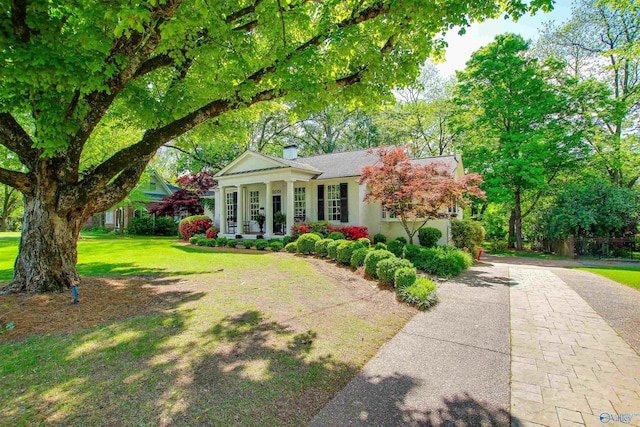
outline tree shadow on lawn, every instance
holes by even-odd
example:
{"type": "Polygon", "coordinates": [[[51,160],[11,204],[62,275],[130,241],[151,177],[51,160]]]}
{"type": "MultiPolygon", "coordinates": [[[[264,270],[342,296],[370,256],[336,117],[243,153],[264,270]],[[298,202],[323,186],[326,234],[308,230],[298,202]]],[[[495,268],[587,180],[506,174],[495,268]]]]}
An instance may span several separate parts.
{"type": "Polygon", "coordinates": [[[121,263],[91,262],[89,263],[79,263],[77,266],[78,273],[82,276],[155,276],[159,277],[176,276],[183,276],[206,273],[206,271],[173,271],[162,268],[149,267],[141,266],[133,262],[121,263]]]}
{"type": "MultiPolygon", "coordinates": [[[[357,373],[357,367],[336,361],[331,355],[311,355],[317,335],[311,330],[299,332],[267,319],[258,311],[251,310],[224,318],[205,331],[197,332],[193,329],[193,312],[183,307],[171,312],[159,312],[72,335],[49,338],[39,337],[10,344],[0,351],[0,361],[6,386],[0,393],[0,400],[6,403],[0,409],[0,416],[9,423],[76,425],[297,425],[307,423],[320,408],[357,373]]],[[[197,300],[201,295],[193,294],[183,300],[197,300]]]]}

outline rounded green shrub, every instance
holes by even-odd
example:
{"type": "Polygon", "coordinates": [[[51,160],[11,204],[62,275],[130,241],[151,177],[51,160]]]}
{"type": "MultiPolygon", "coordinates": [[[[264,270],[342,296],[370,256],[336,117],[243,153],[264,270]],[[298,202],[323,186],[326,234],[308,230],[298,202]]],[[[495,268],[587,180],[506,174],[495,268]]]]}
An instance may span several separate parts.
{"type": "Polygon", "coordinates": [[[387,243],[387,250],[388,250],[398,257],[402,257],[403,253],[403,249],[405,245],[402,241],[398,240],[394,240],[387,243]]]}
{"type": "Polygon", "coordinates": [[[315,249],[315,245],[317,241],[321,240],[321,237],[316,234],[312,233],[307,233],[300,236],[297,241],[297,249],[298,253],[307,255],[314,253],[315,249]]]}
{"type": "Polygon", "coordinates": [[[269,243],[269,248],[274,252],[278,252],[282,250],[284,245],[283,244],[282,242],[278,241],[273,241],[269,243]]]}
{"type": "Polygon", "coordinates": [[[405,245],[407,244],[407,238],[403,237],[404,236],[400,236],[395,239],[393,239],[401,242],[405,245]]]}
{"type": "Polygon", "coordinates": [[[204,243],[205,246],[211,247],[215,247],[217,243],[216,239],[205,238],[204,243]]]}
{"type": "Polygon", "coordinates": [[[370,250],[369,248],[361,248],[359,249],[355,249],[352,254],[350,262],[350,265],[355,268],[358,268],[363,266],[364,265],[364,261],[367,254],[370,250]]]}
{"type": "Polygon", "coordinates": [[[387,250],[387,245],[385,243],[379,242],[375,244],[374,249],[375,250],[387,250]]]}
{"type": "Polygon", "coordinates": [[[297,251],[297,242],[290,242],[285,246],[285,250],[290,253],[296,253],[297,251]]]}
{"type": "Polygon", "coordinates": [[[401,268],[415,268],[411,262],[407,260],[394,257],[381,260],[378,264],[376,270],[377,275],[379,279],[382,283],[394,285],[395,275],[396,271],[401,268]]]}
{"type": "Polygon", "coordinates": [[[323,239],[316,242],[315,245],[315,251],[316,255],[322,257],[326,257],[327,255],[327,248],[328,244],[332,242],[333,240],[326,238],[328,239],[323,239]]]}
{"type": "Polygon", "coordinates": [[[206,237],[202,236],[198,236],[197,239],[196,244],[199,246],[206,246],[207,241],[206,237]]]}
{"type": "Polygon", "coordinates": [[[347,240],[334,240],[330,242],[329,242],[327,246],[327,254],[328,258],[335,260],[337,259],[337,247],[342,243],[346,241],[347,240]]]}
{"type": "Polygon", "coordinates": [[[424,247],[430,248],[435,247],[438,241],[442,237],[442,233],[439,229],[430,227],[424,227],[418,230],[418,237],[420,245],[424,247]]]}
{"type": "Polygon", "coordinates": [[[376,234],[375,234],[373,238],[373,242],[374,244],[381,243],[386,243],[387,239],[387,238],[384,234],[378,233],[376,234]]]}
{"type": "Polygon", "coordinates": [[[350,241],[345,241],[337,246],[337,256],[336,258],[338,263],[345,265],[350,265],[352,255],[354,251],[354,247],[356,244],[356,242],[350,241]]]}
{"type": "Polygon", "coordinates": [[[231,239],[227,241],[226,246],[231,248],[235,248],[238,244],[238,240],[236,239],[231,239]]]}
{"type": "Polygon", "coordinates": [[[198,239],[198,237],[197,236],[193,236],[189,238],[189,243],[192,244],[196,244],[198,239]]]}
{"type": "Polygon", "coordinates": [[[285,246],[289,243],[293,241],[293,240],[292,236],[286,235],[282,238],[283,243],[285,246]]]}
{"type": "Polygon", "coordinates": [[[394,279],[394,283],[396,288],[400,287],[404,287],[412,285],[417,279],[417,273],[415,267],[403,267],[396,270],[394,279]]]}
{"type": "Polygon", "coordinates": [[[345,240],[346,238],[344,234],[340,232],[331,232],[327,237],[328,239],[335,240],[345,240]]]}
{"type": "Polygon", "coordinates": [[[425,310],[431,306],[436,302],[438,297],[436,284],[430,279],[423,277],[418,277],[414,283],[408,286],[400,287],[396,287],[396,292],[399,299],[422,310],[425,310]]]}
{"type": "Polygon", "coordinates": [[[407,244],[403,249],[403,258],[407,259],[417,266],[415,261],[418,259],[421,249],[418,245],[411,244],[407,244]]]}
{"type": "Polygon", "coordinates": [[[368,252],[365,258],[364,264],[365,266],[365,272],[369,275],[377,278],[377,266],[379,262],[385,259],[390,258],[395,258],[394,254],[388,251],[384,250],[374,250],[368,252]]]}
{"type": "Polygon", "coordinates": [[[228,241],[228,239],[224,237],[218,237],[216,240],[218,248],[219,247],[225,247],[228,241]]]}
{"type": "Polygon", "coordinates": [[[477,257],[479,248],[480,248],[484,240],[485,234],[485,229],[480,222],[469,220],[459,221],[461,220],[451,220],[451,236],[455,247],[461,249],[465,248],[472,253],[473,259],[477,257]]]}
{"type": "Polygon", "coordinates": [[[265,239],[257,239],[255,245],[257,250],[264,250],[269,246],[269,242],[265,239]]]}
{"type": "Polygon", "coordinates": [[[368,248],[371,246],[371,242],[370,239],[364,237],[356,240],[356,242],[360,243],[362,244],[364,248],[368,248]]]}
{"type": "Polygon", "coordinates": [[[254,240],[246,239],[244,241],[243,239],[243,244],[244,248],[249,249],[255,246],[255,241],[254,240]]]}

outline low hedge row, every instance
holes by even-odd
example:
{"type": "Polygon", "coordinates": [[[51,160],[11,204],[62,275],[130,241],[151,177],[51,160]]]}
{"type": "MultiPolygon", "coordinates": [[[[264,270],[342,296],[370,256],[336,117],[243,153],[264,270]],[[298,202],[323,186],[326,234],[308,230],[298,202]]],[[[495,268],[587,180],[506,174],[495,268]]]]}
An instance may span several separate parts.
{"type": "Polygon", "coordinates": [[[403,251],[404,258],[410,260],[417,268],[426,272],[440,277],[449,278],[458,275],[464,270],[474,264],[470,254],[458,249],[449,247],[426,248],[422,248],[415,245],[406,245],[403,251]]]}

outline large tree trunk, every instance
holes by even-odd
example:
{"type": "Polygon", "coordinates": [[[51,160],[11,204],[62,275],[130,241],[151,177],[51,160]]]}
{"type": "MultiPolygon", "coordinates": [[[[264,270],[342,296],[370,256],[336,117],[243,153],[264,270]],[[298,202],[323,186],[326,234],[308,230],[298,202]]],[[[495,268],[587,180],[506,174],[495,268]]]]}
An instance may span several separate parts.
{"type": "Polygon", "coordinates": [[[515,210],[513,209],[512,208],[509,220],[508,235],[508,248],[512,249],[515,248],[515,210]]]}
{"type": "Polygon", "coordinates": [[[516,245],[516,249],[520,251],[523,249],[522,234],[522,221],[521,200],[521,196],[520,192],[515,192],[515,199],[514,218],[516,245]]]}
{"type": "Polygon", "coordinates": [[[77,257],[77,241],[83,220],[79,213],[68,212],[60,213],[56,208],[54,200],[46,194],[38,192],[35,196],[25,195],[24,204],[24,219],[19,252],[15,265],[13,281],[11,287],[16,291],[38,293],[54,291],[61,292],[65,289],[79,284],[79,277],[76,269],[77,257]]]}

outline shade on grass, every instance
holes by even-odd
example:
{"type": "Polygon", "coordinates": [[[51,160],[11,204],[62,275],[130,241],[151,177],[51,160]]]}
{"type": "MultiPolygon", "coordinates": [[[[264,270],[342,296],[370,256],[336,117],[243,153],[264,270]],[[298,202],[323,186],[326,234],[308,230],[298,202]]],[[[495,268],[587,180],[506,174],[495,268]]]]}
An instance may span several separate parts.
{"type": "Polygon", "coordinates": [[[633,288],[640,290],[640,267],[627,267],[606,266],[602,267],[581,267],[576,269],[595,273],[633,288]]]}
{"type": "MultiPolygon", "coordinates": [[[[0,370],[2,377],[0,419],[8,425],[304,425],[357,373],[366,361],[415,314],[414,310],[396,302],[394,293],[381,291],[355,275],[326,265],[321,261],[280,253],[257,252],[253,255],[230,251],[226,253],[191,247],[169,238],[94,238],[79,242],[79,270],[83,278],[80,305],[70,305],[69,294],[0,296],[3,321],[15,321],[15,330],[0,336],[0,370]],[[45,320],[59,326],[55,331],[12,338],[24,327],[12,313],[24,313],[30,303],[50,312],[45,320]],[[109,313],[117,303],[131,309],[117,319],[109,313]],[[114,295],[108,303],[98,297],[100,288],[114,295]],[[86,323],[86,312],[92,313],[96,323],[86,323]],[[316,262],[329,270],[322,273],[312,263],[316,262]]],[[[0,269],[10,271],[17,245],[16,237],[0,238],[0,269]]],[[[372,389],[383,386],[372,382],[372,389]]]]}

